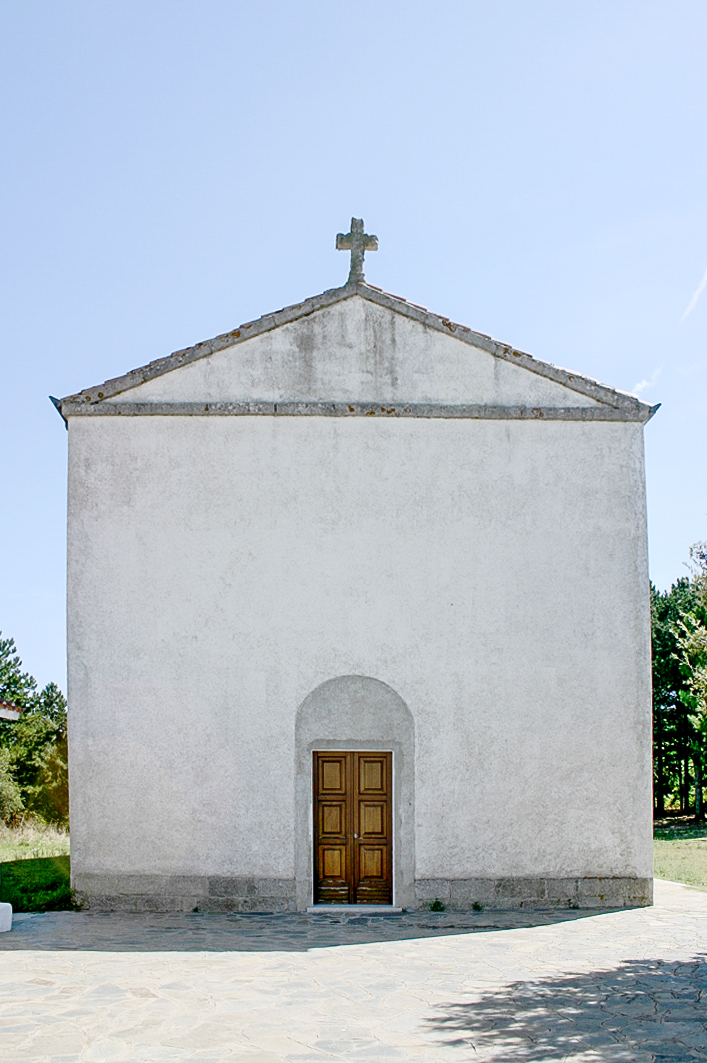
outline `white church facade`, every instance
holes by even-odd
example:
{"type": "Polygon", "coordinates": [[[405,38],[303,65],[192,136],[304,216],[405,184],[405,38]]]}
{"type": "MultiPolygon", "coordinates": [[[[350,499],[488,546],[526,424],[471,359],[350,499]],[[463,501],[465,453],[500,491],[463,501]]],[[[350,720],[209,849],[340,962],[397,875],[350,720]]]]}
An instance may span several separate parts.
{"type": "Polygon", "coordinates": [[[72,880],[79,895],[97,909],[284,911],[331,903],[421,907],[437,899],[450,908],[529,906],[604,907],[652,903],[650,647],[643,428],[655,409],[629,395],[532,357],[365,283],[361,263],[372,242],[359,222],[338,246],[354,246],[348,283],[58,402],[69,429],[68,624],[72,880]]]}

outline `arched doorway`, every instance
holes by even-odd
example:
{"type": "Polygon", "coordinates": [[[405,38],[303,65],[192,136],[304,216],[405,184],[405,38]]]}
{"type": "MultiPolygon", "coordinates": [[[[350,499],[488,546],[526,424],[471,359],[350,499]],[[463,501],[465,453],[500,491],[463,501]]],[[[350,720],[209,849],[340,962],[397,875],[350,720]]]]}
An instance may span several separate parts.
{"type": "Polygon", "coordinates": [[[353,675],[327,680],[310,693],[298,710],[295,728],[296,763],[295,767],[296,867],[297,909],[303,910],[313,903],[314,862],[313,771],[314,754],[337,751],[345,761],[347,753],[390,753],[392,807],[391,811],[393,903],[401,908],[414,906],[414,722],[406,703],[390,686],[374,678],[353,675]]]}

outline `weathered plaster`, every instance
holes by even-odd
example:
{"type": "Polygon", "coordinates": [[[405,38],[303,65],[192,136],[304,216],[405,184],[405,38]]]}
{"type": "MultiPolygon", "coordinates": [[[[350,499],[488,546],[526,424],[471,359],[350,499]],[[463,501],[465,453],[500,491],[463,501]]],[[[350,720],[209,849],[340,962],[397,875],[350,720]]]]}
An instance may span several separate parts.
{"type": "Polygon", "coordinates": [[[157,896],[177,896],[169,883],[184,876],[201,880],[194,896],[209,896],[208,881],[230,882],[256,905],[278,895],[289,906],[296,877],[296,710],[316,687],[337,676],[373,676],[399,694],[415,719],[415,878],[420,881],[647,879],[651,874],[650,673],[642,425],[629,422],[338,417],[70,417],[69,574],[69,667],[72,863],[76,884],[107,898],[106,881],[134,875],[131,893],[147,906],[144,875],[158,875],[157,896]]]}
{"type": "Polygon", "coordinates": [[[552,381],[573,394],[575,405],[585,405],[581,397],[623,410],[628,419],[648,420],[655,409],[633,396],[538,359],[363,282],[334,289],[181,351],[54,403],[65,418],[86,406],[95,407],[131,390],[133,402],[138,394],[157,400],[180,401],[184,369],[204,360],[204,365],[189,375],[190,390],[185,401],[279,401],[302,401],[327,399],[358,402],[370,395],[371,402],[475,403],[479,405],[564,406],[559,390],[542,385],[552,381]],[[178,370],[179,377],[144,391],[143,385],[178,370]],[[497,395],[494,399],[480,397],[479,386],[497,395]],[[512,399],[514,383],[520,385],[522,398],[512,399]],[[225,359],[211,357],[227,350],[233,353],[225,359]],[[416,364],[421,378],[414,380],[416,364]],[[493,356],[484,361],[481,351],[493,356]],[[488,374],[495,378],[490,388],[488,374]]]}
{"type": "MultiPolygon", "coordinates": [[[[455,337],[357,296],[209,355],[181,368],[179,372],[165,373],[130,390],[130,402],[224,401],[314,402],[324,399],[336,402],[436,403],[451,404],[468,401],[471,396],[475,405],[567,406],[570,394],[573,406],[596,406],[597,400],[495,356],[455,337]]],[[[120,398],[116,396],[105,399],[108,404],[120,398]]]]}

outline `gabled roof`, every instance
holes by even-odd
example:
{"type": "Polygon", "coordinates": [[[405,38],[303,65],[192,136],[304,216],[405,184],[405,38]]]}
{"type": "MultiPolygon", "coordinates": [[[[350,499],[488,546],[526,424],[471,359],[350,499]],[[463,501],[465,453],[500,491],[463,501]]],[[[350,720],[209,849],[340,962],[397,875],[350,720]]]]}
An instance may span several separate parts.
{"type": "Polygon", "coordinates": [[[658,408],[645,403],[632,395],[609,387],[589,378],[543,361],[408,301],[362,281],[333,289],[240,326],[233,330],[151,362],[124,375],[53,402],[63,417],[93,413],[110,415],[149,413],[274,414],[318,414],[322,415],[383,413],[389,416],[536,417],[648,421],[658,408]],[[495,358],[508,362],[563,386],[600,404],[600,410],[593,406],[540,409],[460,406],[426,407],[411,405],[379,408],[374,404],[355,406],[332,403],[293,403],[289,404],[257,403],[179,404],[132,403],[126,393],[126,401],[116,402],[116,398],[149,381],[227,348],[232,348],[257,336],[301,319],[355,296],[361,298],[488,353],[495,358]]]}

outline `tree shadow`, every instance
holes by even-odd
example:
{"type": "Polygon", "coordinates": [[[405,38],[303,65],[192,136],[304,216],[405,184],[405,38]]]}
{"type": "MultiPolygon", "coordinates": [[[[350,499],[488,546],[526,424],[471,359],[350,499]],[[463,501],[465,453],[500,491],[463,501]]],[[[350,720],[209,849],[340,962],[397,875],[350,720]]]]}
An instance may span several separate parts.
{"type": "Polygon", "coordinates": [[[548,1063],[555,1060],[624,1063],[685,1063],[692,1060],[707,1060],[707,956],[700,955],[687,962],[666,962],[661,960],[627,961],[615,969],[518,982],[485,994],[474,1001],[442,1005],[427,1021],[429,1030],[445,1045],[470,1048],[470,1058],[491,1059],[496,1063],[548,1063]]]}

